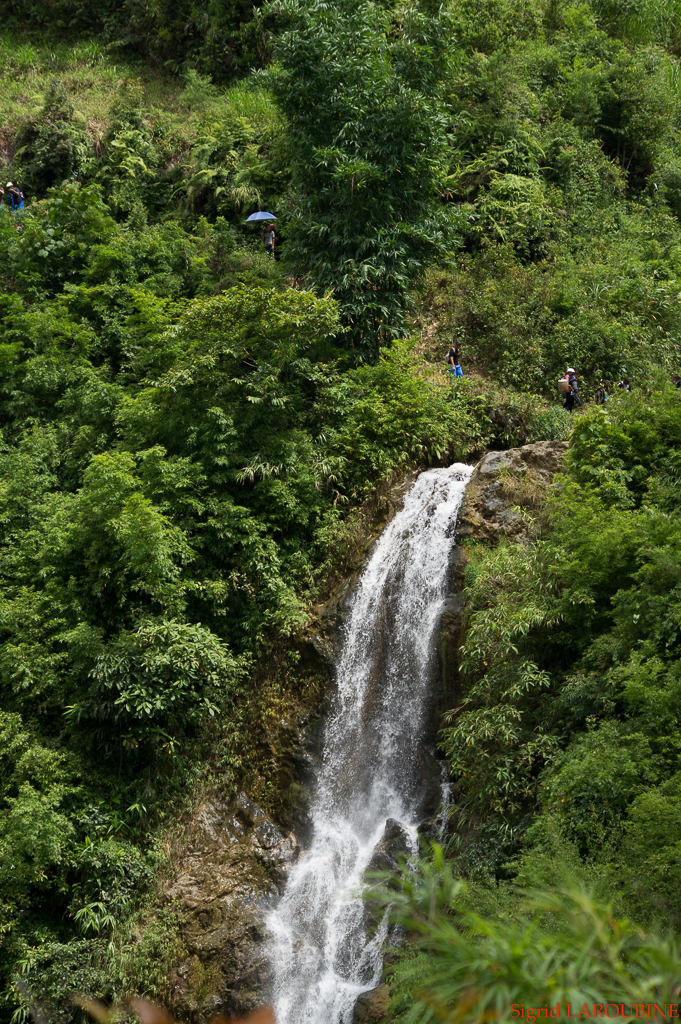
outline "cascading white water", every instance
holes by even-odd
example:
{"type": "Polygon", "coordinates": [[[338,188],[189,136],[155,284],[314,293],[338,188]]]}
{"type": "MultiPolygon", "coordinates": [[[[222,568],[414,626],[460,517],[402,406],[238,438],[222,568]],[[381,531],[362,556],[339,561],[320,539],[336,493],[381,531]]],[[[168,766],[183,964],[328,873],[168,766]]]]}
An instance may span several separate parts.
{"type": "Polygon", "coordinates": [[[449,570],[457,514],[472,468],[459,464],[422,473],[407,496],[402,509],[384,530],[360,579],[336,667],[337,691],[325,732],[323,756],[311,807],[312,845],[294,867],[279,905],[268,917],[277,1024],[351,1024],[357,995],[374,987],[380,980],[383,931],[366,936],[364,904],[357,894],[377,843],[381,840],[388,817],[401,822],[416,848],[416,829],[421,820],[424,782],[422,738],[426,727],[435,657],[435,634],[447,595],[449,570]]]}

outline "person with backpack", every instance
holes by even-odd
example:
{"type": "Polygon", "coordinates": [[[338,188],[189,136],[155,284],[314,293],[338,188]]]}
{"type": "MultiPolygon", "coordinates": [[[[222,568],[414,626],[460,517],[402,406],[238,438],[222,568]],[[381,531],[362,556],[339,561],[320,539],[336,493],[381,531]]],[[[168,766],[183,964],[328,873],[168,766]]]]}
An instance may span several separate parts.
{"type": "Polygon", "coordinates": [[[573,410],[575,403],[582,405],[581,401],[578,394],[578,388],[577,371],[573,368],[568,368],[562,380],[567,382],[567,389],[565,392],[565,401],[564,406],[570,414],[573,410]]]}
{"type": "Polygon", "coordinates": [[[631,383],[629,378],[625,376],[617,385],[618,388],[628,392],[632,391],[631,383]]]}
{"type": "Polygon", "coordinates": [[[674,373],[673,376],[673,383],[676,388],[681,388],[681,375],[674,373]]]}
{"type": "Polygon", "coordinates": [[[609,396],[605,382],[601,382],[598,387],[595,394],[595,402],[600,405],[604,404],[609,400],[609,396]]]}
{"type": "Polygon", "coordinates": [[[8,182],[6,187],[8,196],[10,200],[12,212],[16,213],[24,208],[24,196],[20,189],[11,182],[8,182]]]}
{"type": "Polygon", "coordinates": [[[454,345],[450,348],[447,359],[449,372],[455,377],[463,377],[463,372],[460,364],[461,350],[459,343],[454,343],[454,345]]]}

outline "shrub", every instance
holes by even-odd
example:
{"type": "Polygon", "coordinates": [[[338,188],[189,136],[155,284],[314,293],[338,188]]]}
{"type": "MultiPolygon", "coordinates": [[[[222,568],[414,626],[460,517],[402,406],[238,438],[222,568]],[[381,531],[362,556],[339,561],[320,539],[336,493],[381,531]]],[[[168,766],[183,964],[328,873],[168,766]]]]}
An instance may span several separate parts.
{"type": "Polygon", "coordinates": [[[77,177],[89,154],[89,147],[83,121],[76,118],[74,108],[59,82],[54,82],[49,88],[42,111],[34,120],[25,122],[17,133],[13,166],[13,175],[22,183],[22,191],[31,198],[44,196],[49,188],[60,185],[65,181],[77,177]]]}
{"type": "Polygon", "coordinates": [[[510,1020],[524,1008],[526,1018],[559,1006],[559,1015],[568,1006],[655,1001],[659,1005],[672,1000],[681,965],[675,939],[638,931],[625,920],[615,920],[609,903],[597,900],[576,884],[564,889],[550,886],[537,890],[486,895],[498,912],[483,917],[474,910],[479,890],[468,893],[465,884],[455,878],[437,847],[430,861],[422,860],[418,872],[405,872],[397,885],[393,879],[383,902],[392,904],[391,918],[417,937],[410,953],[401,956],[390,977],[393,1013],[406,1024],[436,1021],[452,1024],[463,1017],[478,1024],[491,1019],[510,1020]]]}

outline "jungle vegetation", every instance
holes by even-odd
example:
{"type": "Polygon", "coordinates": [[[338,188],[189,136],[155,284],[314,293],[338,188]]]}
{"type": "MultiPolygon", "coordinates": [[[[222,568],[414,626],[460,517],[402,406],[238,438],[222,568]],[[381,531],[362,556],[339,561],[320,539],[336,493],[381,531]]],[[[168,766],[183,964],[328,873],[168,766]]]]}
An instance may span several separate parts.
{"type": "Polygon", "coordinates": [[[466,572],[466,626],[462,652],[463,694],[440,734],[455,782],[452,835],[444,858],[441,848],[423,863],[419,880],[404,879],[396,908],[397,919],[420,936],[412,951],[395,966],[392,976],[396,1019],[407,1021],[457,1020],[464,1010],[470,1020],[508,1019],[512,1003],[538,1008],[599,1003],[657,1003],[679,983],[678,934],[681,909],[679,720],[681,617],[679,459],[681,422],[678,389],[662,384],[657,394],[622,394],[603,407],[593,406],[573,425],[565,475],[557,492],[535,502],[535,537],[531,544],[469,545],[466,572]]]}
{"type": "MultiPolygon", "coordinates": [[[[78,1019],[68,997],[75,988],[110,1001],[132,991],[161,1000],[179,941],[172,917],[153,903],[169,835],[204,791],[243,786],[274,813],[286,799],[279,765],[270,750],[280,722],[315,701],[317,683],[299,664],[295,640],[314,602],[352,558],[358,524],[382,485],[406,469],[471,457],[485,449],[568,435],[569,418],[558,403],[554,382],[569,364],[580,369],[586,403],[600,383],[631,376],[636,390],[576,416],[563,489],[538,508],[532,546],[469,551],[464,703],[445,725],[442,740],[457,788],[459,844],[424,868],[441,914],[423,930],[428,953],[397,968],[395,1014],[434,1013],[419,997],[451,927],[474,936],[469,903],[450,872],[465,878],[501,949],[520,928],[519,890],[565,877],[572,915],[561,940],[574,949],[614,913],[654,935],[631,959],[628,993],[653,955],[679,974],[673,948],[656,945],[655,927],[679,924],[678,660],[679,654],[679,395],[668,382],[679,365],[681,270],[681,10],[674,0],[462,0],[446,4],[292,0],[255,5],[232,1],[4,0],[0,52],[1,172],[27,195],[23,215],[0,211],[0,1021],[25,1021],[30,990],[59,1022],[78,1019]],[[280,260],[269,260],[245,216],[260,208],[276,213],[280,260]],[[443,366],[452,339],[463,343],[465,378],[453,385],[443,366]],[[576,885],[598,901],[578,903],[576,885]]],[[[406,896],[405,920],[418,919],[423,893],[406,896]]],[[[447,1014],[463,997],[456,987],[438,993],[447,1014]]],[[[595,959],[622,957],[606,936],[595,959]]]]}

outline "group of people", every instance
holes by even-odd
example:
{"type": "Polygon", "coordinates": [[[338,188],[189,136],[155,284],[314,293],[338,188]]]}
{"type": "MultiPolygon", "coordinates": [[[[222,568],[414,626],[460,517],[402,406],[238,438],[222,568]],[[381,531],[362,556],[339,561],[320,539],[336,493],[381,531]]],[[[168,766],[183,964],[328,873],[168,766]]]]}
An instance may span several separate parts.
{"type": "MultiPolygon", "coordinates": [[[[579,396],[579,376],[575,368],[569,367],[564,375],[558,380],[558,389],[564,398],[564,408],[571,413],[576,405],[582,406],[582,402],[579,396]]],[[[449,350],[447,358],[447,369],[455,377],[464,377],[461,365],[461,347],[458,342],[454,342],[449,350]]],[[[595,403],[600,405],[605,404],[610,398],[607,384],[601,380],[594,396],[595,403]]],[[[618,389],[628,392],[632,392],[632,384],[629,376],[624,376],[616,386],[618,389]]],[[[681,389],[681,375],[674,372],[672,379],[675,387],[681,389]]]]}
{"type": "MultiPolygon", "coordinates": [[[[564,376],[559,379],[559,392],[564,395],[564,407],[571,413],[577,404],[582,405],[579,395],[579,389],[578,374],[574,368],[568,368],[564,376]]],[[[596,390],[594,397],[595,403],[601,405],[609,401],[608,385],[602,380],[596,390]]],[[[624,376],[621,381],[617,384],[617,388],[628,392],[632,391],[630,377],[624,376]]]]}
{"type": "Polygon", "coordinates": [[[13,214],[24,208],[24,196],[20,189],[10,181],[4,188],[0,186],[0,208],[6,208],[7,204],[6,200],[9,200],[9,205],[13,214]]]}
{"type": "MultiPolygon", "coordinates": [[[[565,395],[564,407],[571,413],[576,403],[582,405],[579,395],[578,373],[573,368],[568,368],[564,376],[559,379],[559,391],[565,395]]],[[[607,383],[601,381],[594,395],[595,403],[601,405],[610,400],[607,383]]],[[[615,386],[619,389],[628,392],[632,392],[632,383],[627,375],[615,386]]],[[[681,388],[681,375],[675,372],[672,376],[672,382],[676,388],[681,388]]]]}

